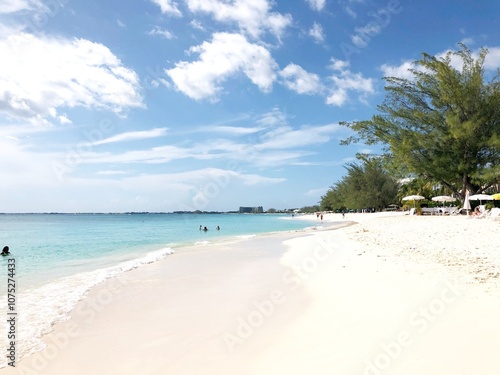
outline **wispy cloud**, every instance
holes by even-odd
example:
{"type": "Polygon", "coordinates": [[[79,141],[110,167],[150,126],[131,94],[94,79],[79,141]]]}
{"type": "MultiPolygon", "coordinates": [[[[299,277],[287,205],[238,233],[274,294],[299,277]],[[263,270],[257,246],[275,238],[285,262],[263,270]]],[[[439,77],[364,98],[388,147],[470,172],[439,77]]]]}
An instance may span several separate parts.
{"type": "Polygon", "coordinates": [[[182,12],[178,9],[178,5],[175,1],[169,0],[151,0],[152,2],[160,7],[162,13],[165,14],[178,17],[182,16],[182,12]]]}
{"type": "Polygon", "coordinates": [[[195,131],[200,132],[217,133],[238,136],[254,134],[264,129],[260,127],[243,127],[229,126],[215,125],[213,126],[208,126],[196,129],[198,130],[195,131]]]}
{"type": "Polygon", "coordinates": [[[98,175],[108,176],[112,176],[125,175],[130,174],[130,172],[125,171],[107,170],[105,171],[99,171],[95,173],[98,175]]]}
{"type": "Polygon", "coordinates": [[[148,32],[148,35],[157,36],[155,35],[160,36],[168,40],[171,40],[175,38],[175,35],[170,32],[170,31],[163,29],[158,26],[155,26],[153,29],[148,32]]]}
{"type": "Polygon", "coordinates": [[[326,1],[327,0],[306,0],[309,4],[312,9],[317,11],[321,11],[325,7],[326,1]]]}
{"type": "Polygon", "coordinates": [[[155,138],[163,136],[167,133],[168,128],[156,128],[151,130],[141,131],[127,132],[119,134],[91,143],[91,145],[99,145],[113,143],[129,141],[147,139],[151,138],[155,138]]]}
{"type": "Polygon", "coordinates": [[[19,12],[25,10],[31,10],[40,9],[44,8],[44,3],[40,0],[3,0],[0,4],[0,14],[10,14],[19,12]]]}
{"type": "Polygon", "coordinates": [[[323,28],[320,23],[315,22],[309,31],[309,34],[313,39],[316,43],[320,43],[324,42],[325,38],[325,36],[323,28]]]}

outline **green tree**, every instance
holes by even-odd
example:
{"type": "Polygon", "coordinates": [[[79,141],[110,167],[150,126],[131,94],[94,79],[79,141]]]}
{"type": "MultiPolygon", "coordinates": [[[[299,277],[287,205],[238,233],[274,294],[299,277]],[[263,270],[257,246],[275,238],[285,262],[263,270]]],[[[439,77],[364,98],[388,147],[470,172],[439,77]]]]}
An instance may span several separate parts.
{"type": "Polygon", "coordinates": [[[331,210],[335,210],[348,208],[353,209],[372,208],[380,210],[395,202],[398,186],[397,182],[393,179],[383,167],[380,159],[373,158],[371,159],[364,159],[361,164],[351,163],[346,165],[347,173],[342,179],[333,185],[321,199],[321,205],[322,209],[331,210]]]}
{"type": "Polygon", "coordinates": [[[373,116],[370,121],[350,122],[341,123],[358,132],[359,138],[352,137],[342,143],[355,142],[362,139],[369,144],[381,143],[386,154],[400,170],[437,182],[448,188],[463,199],[467,188],[473,193],[483,192],[500,181],[500,85],[498,72],[489,83],[485,83],[484,72],[484,62],[488,51],[483,48],[475,61],[470,51],[465,45],[461,45],[461,50],[447,53],[446,57],[440,58],[424,54],[421,60],[415,62],[416,67],[410,70],[414,77],[413,80],[395,77],[386,77],[386,98],[378,108],[381,114],[373,116]],[[458,58],[462,63],[461,71],[454,68],[453,63],[458,58]]]}
{"type": "Polygon", "coordinates": [[[320,206],[318,205],[315,205],[311,206],[305,206],[301,208],[300,207],[300,212],[303,213],[314,213],[320,211],[320,206]]]}
{"type": "Polygon", "coordinates": [[[400,182],[398,192],[398,199],[402,200],[401,199],[406,196],[411,195],[420,195],[425,197],[429,199],[434,196],[441,195],[450,195],[452,192],[447,188],[439,184],[439,182],[420,177],[416,177],[407,180],[407,181],[400,182]]]}

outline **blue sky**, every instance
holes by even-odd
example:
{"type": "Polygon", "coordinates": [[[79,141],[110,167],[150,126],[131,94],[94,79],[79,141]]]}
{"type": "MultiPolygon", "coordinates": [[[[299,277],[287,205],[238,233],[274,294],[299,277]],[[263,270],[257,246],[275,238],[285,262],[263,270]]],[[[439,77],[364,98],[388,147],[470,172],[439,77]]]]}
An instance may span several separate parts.
{"type": "Polygon", "coordinates": [[[344,175],[344,164],[353,161],[357,152],[378,152],[364,145],[339,146],[339,141],[350,135],[338,122],[371,118],[384,97],[382,76],[393,75],[409,77],[407,68],[425,52],[438,56],[456,48],[461,41],[475,51],[484,46],[490,50],[485,66],[490,75],[500,66],[500,3],[496,1],[322,0],[85,0],[1,0],[0,9],[0,212],[107,212],[197,210],[234,210],[241,206],[288,208],[316,204],[329,187],[344,175]]]}

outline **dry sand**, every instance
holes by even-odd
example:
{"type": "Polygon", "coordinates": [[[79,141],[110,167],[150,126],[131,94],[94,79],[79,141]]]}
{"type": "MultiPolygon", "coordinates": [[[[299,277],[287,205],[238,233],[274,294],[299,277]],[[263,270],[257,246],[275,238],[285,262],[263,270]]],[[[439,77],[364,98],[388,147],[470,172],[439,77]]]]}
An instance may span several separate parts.
{"type": "MultiPolygon", "coordinates": [[[[54,332],[45,338],[48,348],[20,362],[15,369],[1,369],[0,374],[218,374],[343,374],[347,375],[412,374],[441,375],[445,374],[500,375],[500,253],[499,246],[500,222],[486,219],[469,219],[465,217],[407,216],[397,213],[347,215],[345,222],[352,220],[358,223],[341,229],[259,236],[245,241],[182,249],[164,260],[127,273],[96,288],[74,310],[70,320],[55,327],[54,332]]],[[[323,226],[331,221],[343,221],[339,214],[324,216],[323,226]]]]}

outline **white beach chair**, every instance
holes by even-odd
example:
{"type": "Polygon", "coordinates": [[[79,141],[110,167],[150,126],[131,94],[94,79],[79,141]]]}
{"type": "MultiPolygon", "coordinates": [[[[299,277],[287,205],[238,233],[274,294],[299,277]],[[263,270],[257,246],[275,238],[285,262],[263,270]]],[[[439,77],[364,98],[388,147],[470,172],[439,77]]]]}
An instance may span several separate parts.
{"type": "Polygon", "coordinates": [[[490,214],[489,214],[488,218],[495,220],[499,220],[500,218],[500,208],[495,207],[490,210],[490,214]]]}
{"type": "Polygon", "coordinates": [[[467,209],[466,209],[462,207],[463,208],[455,208],[455,210],[451,212],[450,211],[450,215],[460,215],[464,212],[467,213],[467,209]]]}
{"type": "Polygon", "coordinates": [[[411,208],[408,212],[409,213],[405,213],[405,215],[410,215],[410,216],[415,214],[416,209],[415,208],[411,208]]]}
{"type": "Polygon", "coordinates": [[[478,219],[484,218],[489,216],[489,211],[487,210],[485,205],[481,205],[477,207],[479,208],[479,214],[475,214],[473,217],[473,218],[478,219]]]}

